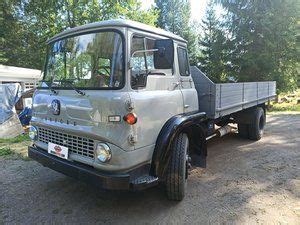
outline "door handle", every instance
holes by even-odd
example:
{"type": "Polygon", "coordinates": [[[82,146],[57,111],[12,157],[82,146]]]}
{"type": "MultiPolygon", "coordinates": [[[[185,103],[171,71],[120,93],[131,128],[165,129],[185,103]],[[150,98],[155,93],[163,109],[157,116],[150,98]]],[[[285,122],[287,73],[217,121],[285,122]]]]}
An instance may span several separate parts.
{"type": "Polygon", "coordinates": [[[174,84],[173,89],[177,88],[180,84],[180,82],[175,82],[174,81],[173,86],[174,84]]]}
{"type": "Polygon", "coordinates": [[[191,106],[189,105],[184,105],[184,108],[189,108],[191,106]]]}

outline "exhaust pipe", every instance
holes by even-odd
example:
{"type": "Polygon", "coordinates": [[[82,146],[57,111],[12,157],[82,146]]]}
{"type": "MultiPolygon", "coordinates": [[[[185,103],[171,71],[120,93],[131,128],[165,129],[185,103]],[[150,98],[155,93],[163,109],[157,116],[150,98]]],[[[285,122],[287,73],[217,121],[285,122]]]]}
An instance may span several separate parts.
{"type": "Polygon", "coordinates": [[[232,132],[233,129],[234,128],[228,125],[227,125],[225,126],[224,126],[218,129],[217,132],[218,136],[221,137],[231,132],[232,132]]]}
{"type": "Polygon", "coordinates": [[[217,129],[215,133],[210,136],[209,136],[205,139],[208,140],[212,138],[217,136],[220,137],[221,137],[229,133],[230,133],[236,129],[236,128],[229,126],[231,125],[228,125],[224,126],[218,129],[218,131],[217,129]]]}

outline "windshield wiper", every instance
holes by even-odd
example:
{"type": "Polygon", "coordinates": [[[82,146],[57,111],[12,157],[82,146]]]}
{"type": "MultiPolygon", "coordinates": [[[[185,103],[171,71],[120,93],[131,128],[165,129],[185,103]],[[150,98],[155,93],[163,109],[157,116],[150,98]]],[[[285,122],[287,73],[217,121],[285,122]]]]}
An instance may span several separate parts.
{"type": "Polygon", "coordinates": [[[86,93],[81,90],[75,87],[72,82],[67,80],[62,80],[65,81],[68,85],[69,83],[69,86],[79,94],[83,96],[86,95],[84,94],[86,93]]]}
{"type": "Polygon", "coordinates": [[[54,93],[55,94],[59,93],[56,91],[58,90],[55,90],[52,86],[52,82],[47,81],[45,80],[41,80],[41,82],[45,82],[48,86],[50,91],[54,93]]]}
{"type": "Polygon", "coordinates": [[[51,91],[55,94],[59,93],[51,86],[49,87],[50,91],[51,91]]]}

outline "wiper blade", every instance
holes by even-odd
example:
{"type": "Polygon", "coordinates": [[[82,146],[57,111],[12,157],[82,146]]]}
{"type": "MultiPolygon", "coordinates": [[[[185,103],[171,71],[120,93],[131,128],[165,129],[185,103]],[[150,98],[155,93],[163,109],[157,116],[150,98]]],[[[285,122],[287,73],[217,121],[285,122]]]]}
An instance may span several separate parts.
{"type": "Polygon", "coordinates": [[[64,80],[68,85],[69,83],[69,86],[79,94],[83,96],[86,95],[84,94],[86,93],[81,90],[77,88],[73,85],[71,81],[65,80],[64,80]]]}
{"type": "Polygon", "coordinates": [[[41,80],[41,82],[49,83],[48,86],[50,91],[54,93],[55,94],[59,93],[52,87],[52,82],[47,81],[45,80],[41,80]]]}
{"type": "Polygon", "coordinates": [[[81,90],[76,88],[75,86],[71,85],[72,88],[78,93],[83,96],[86,95],[84,94],[86,93],[81,90]]]}
{"type": "Polygon", "coordinates": [[[59,93],[54,89],[54,88],[50,86],[49,88],[50,90],[51,91],[55,94],[59,93]]]}

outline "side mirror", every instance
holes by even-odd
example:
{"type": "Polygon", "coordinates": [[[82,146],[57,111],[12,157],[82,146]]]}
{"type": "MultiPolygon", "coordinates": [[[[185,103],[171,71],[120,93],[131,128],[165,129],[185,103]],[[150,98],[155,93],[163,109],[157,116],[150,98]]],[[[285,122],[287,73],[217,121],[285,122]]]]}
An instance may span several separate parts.
{"type": "Polygon", "coordinates": [[[154,49],[158,49],[158,51],[154,52],[154,65],[155,69],[171,69],[173,68],[174,58],[174,43],[172,39],[161,39],[155,41],[154,49]]]}
{"type": "Polygon", "coordinates": [[[165,57],[165,48],[164,47],[160,47],[159,49],[158,47],[158,52],[156,53],[160,56],[158,57],[165,57]]]}

